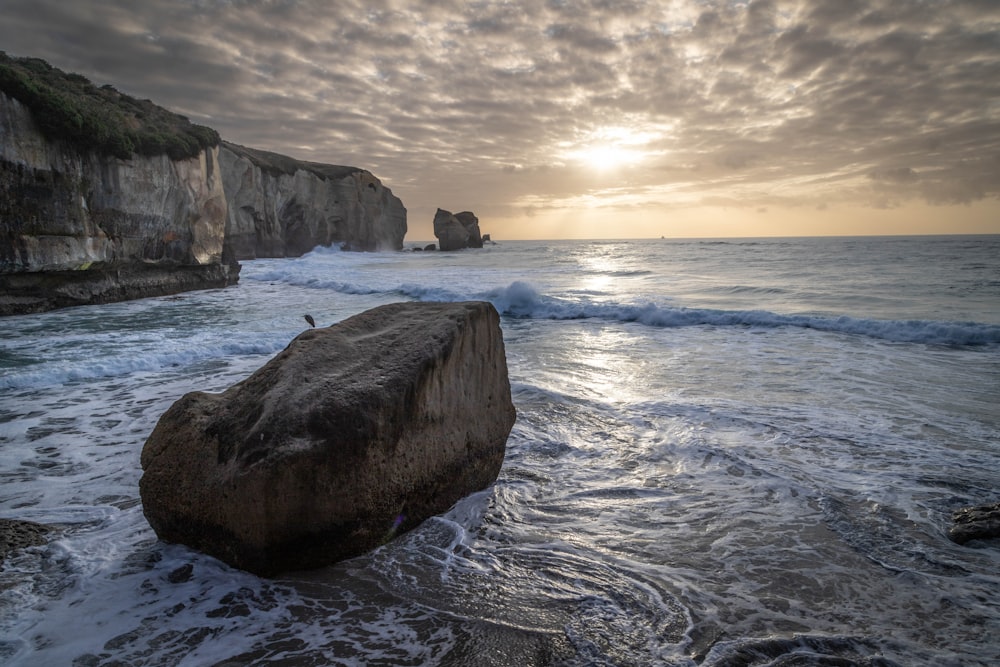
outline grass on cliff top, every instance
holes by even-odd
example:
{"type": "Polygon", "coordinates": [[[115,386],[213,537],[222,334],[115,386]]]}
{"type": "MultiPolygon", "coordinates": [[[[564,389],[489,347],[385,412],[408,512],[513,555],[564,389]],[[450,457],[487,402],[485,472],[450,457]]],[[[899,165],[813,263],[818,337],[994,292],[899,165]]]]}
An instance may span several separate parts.
{"type": "Polygon", "coordinates": [[[338,180],[352,173],[365,171],[356,167],[309,162],[270,152],[246,147],[228,142],[223,142],[226,147],[235,153],[248,159],[264,171],[273,174],[286,174],[291,175],[300,170],[310,172],[324,179],[338,180]]]}
{"type": "Polygon", "coordinates": [[[97,87],[82,75],[64,72],[37,58],[17,58],[0,51],[0,91],[20,102],[28,108],[44,136],[53,141],[61,140],[81,151],[128,159],[134,154],[152,156],[165,154],[175,160],[195,157],[205,148],[218,145],[221,139],[214,129],[191,123],[187,118],[158,106],[149,100],[138,100],[119,92],[109,85],[97,87]]]}

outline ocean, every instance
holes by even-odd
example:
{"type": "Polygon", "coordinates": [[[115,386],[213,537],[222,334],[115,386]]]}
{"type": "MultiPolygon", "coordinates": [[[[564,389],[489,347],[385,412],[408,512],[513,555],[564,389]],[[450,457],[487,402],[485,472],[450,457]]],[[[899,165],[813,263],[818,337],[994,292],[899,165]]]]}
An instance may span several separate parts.
{"type": "Polygon", "coordinates": [[[245,261],[238,287],[0,319],[0,516],[57,525],[52,541],[9,558],[0,572],[0,665],[396,665],[959,666],[1000,664],[1000,544],[995,540],[956,545],[946,537],[953,510],[1000,500],[1000,236],[504,242],[477,251],[363,254],[322,248],[298,259],[245,261]],[[143,516],[138,491],[140,449],[161,414],[188,390],[221,391],[260,367],[306,327],[306,312],[322,327],[388,301],[489,300],[500,310],[517,419],[497,483],[370,554],[315,571],[263,580],[181,546],[159,542],[143,516]]]}

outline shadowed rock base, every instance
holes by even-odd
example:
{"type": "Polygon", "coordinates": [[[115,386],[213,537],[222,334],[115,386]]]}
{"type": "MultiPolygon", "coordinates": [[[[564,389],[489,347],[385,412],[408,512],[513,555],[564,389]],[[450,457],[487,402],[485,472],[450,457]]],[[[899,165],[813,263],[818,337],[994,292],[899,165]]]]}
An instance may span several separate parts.
{"type": "Polygon", "coordinates": [[[174,294],[191,290],[219,288],[237,284],[241,265],[212,264],[203,266],[161,267],[134,265],[116,269],[93,269],[73,271],[27,272],[0,274],[0,315],[12,315],[45,312],[53,309],[74,306],[107,303],[174,294]]]}
{"type": "Polygon", "coordinates": [[[450,507],[460,498],[489,486],[497,477],[504,457],[506,440],[515,420],[499,317],[492,305],[485,302],[458,303],[398,303],[379,307],[327,328],[310,329],[297,336],[285,350],[247,379],[221,394],[187,393],[162,416],[142,450],[140,490],[145,515],[161,539],[187,544],[240,568],[264,575],[320,566],[364,553],[450,507]]]}

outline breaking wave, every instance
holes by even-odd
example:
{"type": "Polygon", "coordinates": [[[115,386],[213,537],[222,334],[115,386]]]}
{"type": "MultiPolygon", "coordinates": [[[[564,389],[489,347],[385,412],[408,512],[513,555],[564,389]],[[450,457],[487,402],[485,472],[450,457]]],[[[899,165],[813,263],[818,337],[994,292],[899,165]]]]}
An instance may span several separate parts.
{"type": "MultiPolygon", "coordinates": [[[[599,319],[638,323],[659,328],[702,326],[726,327],[731,326],[774,328],[788,327],[863,336],[894,342],[965,346],[1000,344],[1000,324],[925,320],[884,320],[842,316],[782,314],[764,310],[733,310],[664,306],[654,303],[633,304],[604,301],[573,300],[545,295],[528,282],[515,281],[507,286],[482,292],[462,291],[458,289],[409,283],[378,287],[342,281],[317,279],[279,270],[255,275],[249,278],[260,281],[278,281],[297,286],[357,295],[392,294],[420,301],[459,301],[471,299],[489,300],[505,316],[521,319],[548,319],[552,320],[599,319]]],[[[737,290],[755,290],[759,288],[737,287],[737,290]]]]}
{"type": "Polygon", "coordinates": [[[863,336],[896,342],[919,343],[938,345],[987,345],[1000,343],[1000,325],[963,322],[916,320],[897,321],[868,319],[845,316],[834,317],[780,314],[762,310],[721,310],[700,308],[666,307],[651,303],[637,305],[602,302],[569,301],[541,294],[528,283],[517,281],[507,287],[489,292],[485,296],[501,313],[510,317],[529,319],[584,319],[593,318],[633,322],[663,328],[697,326],[737,326],[770,328],[791,327],[863,336]]]}

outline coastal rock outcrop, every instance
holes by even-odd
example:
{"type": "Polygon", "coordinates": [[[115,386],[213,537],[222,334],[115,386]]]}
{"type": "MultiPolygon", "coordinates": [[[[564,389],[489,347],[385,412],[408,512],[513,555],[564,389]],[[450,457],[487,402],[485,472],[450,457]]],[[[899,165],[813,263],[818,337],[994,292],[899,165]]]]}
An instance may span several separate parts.
{"type": "Polygon", "coordinates": [[[223,286],[237,282],[239,268],[222,259],[227,206],[219,172],[218,148],[205,149],[196,157],[175,161],[164,155],[123,159],[76,151],[42,137],[29,110],[18,101],[0,92],[0,295],[0,314],[41,311],[56,307],[147,296],[155,283],[157,294],[167,294],[186,289],[223,286]],[[174,279],[168,268],[183,268],[174,279]]]}
{"type": "Polygon", "coordinates": [[[221,141],[217,133],[145,100],[136,100],[108,86],[96,87],[80,75],[66,74],[38,59],[9,57],[0,51],[0,315],[38,312],[59,307],[124,300],[234,284],[238,279],[240,258],[300,256],[317,246],[338,243],[351,250],[400,250],[406,230],[406,211],[399,199],[369,172],[359,168],[310,163],[221,141]]]}
{"type": "Polygon", "coordinates": [[[440,250],[447,251],[468,248],[483,248],[483,242],[478,219],[472,212],[466,211],[455,214],[439,208],[436,212],[433,224],[434,233],[439,243],[440,250]]]}
{"type": "Polygon", "coordinates": [[[964,508],[953,513],[952,520],[952,525],[948,532],[951,540],[959,544],[964,544],[975,539],[987,539],[1000,538],[1000,502],[989,505],[964,508]]]}
{"type": "Polygon", "coordinates": [[[463,496],[491,485],[498,474],[515,417],[498,314],[489,302],[396,303],[369,310],[328,328],[307,329],[255,374],[220,394],[193,392],[181,397],[161,418],[142,450],[140,490],[145,516],[162,539],[187,544],[240,568],[264,575],[319,566],[366,552],[449,507],[463,496]]]}
{"type": "Polygon", "coordinates": [[[300,256],[318,246],[328,246],[338,242],[348,249],[368,251],[401,250],[407,229],[405,209],[401,201],[370,172],[353,167],[304,162],[280,155],[223,142],[219,156],[228,206],[225,230],[225,247],[228,254],[239,260],[266,257],[300,256]]]}

